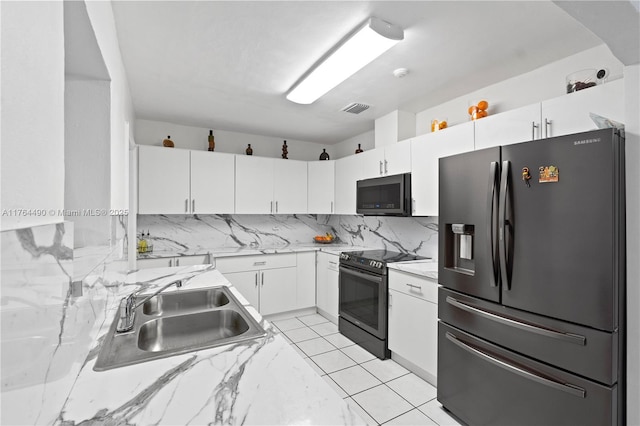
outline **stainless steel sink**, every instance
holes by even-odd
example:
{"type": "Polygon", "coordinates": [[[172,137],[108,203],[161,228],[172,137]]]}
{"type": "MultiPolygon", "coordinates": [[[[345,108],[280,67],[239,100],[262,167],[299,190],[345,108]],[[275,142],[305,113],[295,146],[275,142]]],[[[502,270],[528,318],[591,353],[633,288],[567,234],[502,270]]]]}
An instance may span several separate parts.
{"type": "Polygon", "coordinates": [[[182,348],[206,345],[243,334],[249,329],[249,325],[236,310],[225,309],[156,319],[146,322],[139,328],[137,347],[145,351],[157,352],[173,350],[182,348]]]}
{"type": "Polygon", "coordinates": [[[117,314],[104,340],[94,367],[97,372],[185,353],[239,342],[264,336],[266,332],[237,300],[227,287],[220,286],[203,289],[183,290],[177,292],[157,295],[136,308],[135,322],[131,331],[122,333],[116,333],[116,326],[119,318],[117,314]]]}
{"type": "Polygon", "coordinates": [[[229,304],[229,299],[225,293],[221,288],[211,288],[206,290],[174,293],[159,294],[146,301],[142,306],[142,312],[146,315],[181,313],[195,312],[219,307],[229,304]]]}

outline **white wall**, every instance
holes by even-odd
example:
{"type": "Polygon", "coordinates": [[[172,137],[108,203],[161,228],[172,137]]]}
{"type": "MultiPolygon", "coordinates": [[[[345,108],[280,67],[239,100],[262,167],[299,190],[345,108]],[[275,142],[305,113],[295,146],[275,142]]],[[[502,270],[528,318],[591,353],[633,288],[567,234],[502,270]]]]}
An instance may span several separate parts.
{"type": "Polygon", "coordinates": [[[125,134],[128,122],[132,128],[135,120],[129,85],[121,55],[111,2],[107,1],[86,1],[86,9],[111,80],[111,110],[110,114],[111,128],[111,164],[110,171],[111,209],[129,209],[129,145],[133,130],[129,129],[129,134],[125,134]]]}
{"type": "MultiPolygon", "coordinates": [[[[213,130],[216,152],[244,154],[248,144],[251,144],[254,156],[281,158],[283,141],[285,139],[266,136],[262,136],[221,130],[182,125],[173,123],[140,119],[136,119],[135,139],[137,144],[162,146],[162,142],[167,136],[171,136],[176,148],[200,150],[207,151],[209,130],[213,130]]],[[[288,158],[298,160],[317,160],[323,148],[328,146],[305,141],[287,140],[288,152],[288,158]]]]}
{"type": "Polygon", "coordinates": [[[599,46],[557,61],[524,74],[478,90],[416,114],[416,136],[431,132],[430,125],[432,119],[447,120],[450,126],[469,121],[468,107],[483,99],[488,101],[489,105],[488,113],[492,115],[566,94],[565,78],[568,74],[585,69],[597,69],[608,68],[611,78],[620,78],[623,73],[623,66],[620,61],[615,58],[605,44],[599,46]]]}
{"type": "Polygon", "coordinates": [[[0,229],[5,230],[61,222],[64,216],[58,216],[57,211],[64,208],[64,59],[63,2],[2,2],[1,11],[1,180],[1,209],[6,213],[16,209],[41,209],[20,216],[2,215],[0,229]]]}
{"type": "Polygon", "coordinates": [[[331,159],[339,159],[354,154],[357,148],[359,143],[362,150],[367,151],[375,148],[375,134],[374,129],[343,141],[339,143],[329,146],[326,151],[330,153],[331,159]]]}
{"type": "Polygon", "coordinates": [[[625,122],[626,144],[626,180],[627,192],[626,196],[627,212],[627,335],[628,388],[627,401],[627,425],[640,425],[640,370],[640,315],[640,173],[638,165],[640,164],[640,65],[625,66],[625,91],[628,95],[626,99],[625,122]]]}
{"type": "Polygon", "coordinates": [[[106,81],[66,78],[65,93],[65,210],[69,212],[65,218],[74,223],[74,248],[108,245],[110,240],[110,219],[108,215],[84,215],[84,210],[110,210],[110,170],[111,166],[110,127],[110,83],[106,81]]]}

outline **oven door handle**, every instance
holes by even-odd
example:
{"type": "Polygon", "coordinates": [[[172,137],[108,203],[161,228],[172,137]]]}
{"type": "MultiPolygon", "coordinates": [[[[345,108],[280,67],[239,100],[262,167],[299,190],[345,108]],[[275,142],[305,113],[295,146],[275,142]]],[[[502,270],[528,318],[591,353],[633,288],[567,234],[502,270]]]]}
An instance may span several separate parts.
{"type": "Polygon", "coordinates": [[[383,276],[364,272],[361,272],[351,268],[340,266],[339,268],[339,272],[342,273],[362,278],[379,283],[383,282],[383,276]]]}

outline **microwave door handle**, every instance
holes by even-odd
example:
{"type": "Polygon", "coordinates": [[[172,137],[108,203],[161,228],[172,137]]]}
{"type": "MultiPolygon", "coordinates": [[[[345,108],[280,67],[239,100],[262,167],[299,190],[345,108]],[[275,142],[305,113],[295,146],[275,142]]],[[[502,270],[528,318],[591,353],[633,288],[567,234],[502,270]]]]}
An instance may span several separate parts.
{"type": "Polygon", "coordinates": [[[507,201],[509,193],[509,184],[508,180],[509,176],[510,165],[510,161],[503,161],[502,165],[501,184],[499,199],[499,225],[498,229],[499,235],[499,244],[500,266],[502,283],[506,290],[511,290],[511,283],[509,279],[509,266],[507,262],[508,258],[507,253],[508,248],[507,245],[507,233],[510,229],[506,216],[507,212],[507,201]]]}
{"type": "Polygon", "coordinates": [[[361,278],[363,278],[370,281],[374,281],[377,283],[379,283],[383,281],[383,277],[371,274],[361,272],[348,268],[346,268],[342,266],[340,266],[339,271],[342,275],[342,273],[349,275],[355,276],[361,278]]]}
{"type": "Polygon", "coordinates": [[[499,280],[499,266],[498,259],[496,255],[496,246],[497,242],[495,224],[496,212],[494,208],[498,190],[499,174],[499,166],[498,162],[491,162],[489,174],[489,190],[487,200],[487,236],[488,248],[490,253],[491,269],[490,279],[489,283],[491,287],[497,287],[499,280]]]}

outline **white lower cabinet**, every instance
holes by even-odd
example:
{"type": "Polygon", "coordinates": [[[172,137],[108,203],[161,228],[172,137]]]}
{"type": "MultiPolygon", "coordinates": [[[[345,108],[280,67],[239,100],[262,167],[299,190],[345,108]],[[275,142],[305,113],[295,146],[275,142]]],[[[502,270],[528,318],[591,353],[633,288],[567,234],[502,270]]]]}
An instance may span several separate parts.
{"type": "Polygon", "coordinates": [[[318,251],[317,255],[316,282],[316,305],[319,311],[328,316],[331,321],[337,324],[338,320],[339,274],[339,256],[335,254],[318,251]]]}
{"type": "Polygon", "coordinates": [[[264,315],[267,315],[276,313],[289,311],[297,309],[297,290],[296,267],[283,268],[266,270],[260,271],[260,275],[259,282],[260,286],[259,291],[259,312],[264,315]]]}
{"type": "MultiPolygon", "coordinates": [[[[239,256],[216,258],[215,266],[261,314],[266,315],[290,311],[312,306],[314,302],[310,300],[309,292],[314,299],[313,293],[306,289],[304,285],[314,285],[313,278],[316,272],[312,269],[312,279],[309,284],[298,280],[306,274],[299,271],[296,253],[286,253],[284,254],[274,254],[239,256]]],[[[306,257],[302,256],[300,261],[302,268],[309,263],[306,257]]]]}
{"type": "Polygon", "coordinates": [[[388,346],[391,351],[420,369],[419,374],[436,386],[437,368],[437,324],[438,320],[437,297],[437,284],[425,278],[395,270],[389,270],[389,293],[388,346]]]}
{"type": "Polygon", "coordinates": [[[308,252],[298,252],[296,255],[296,271],[297,293],[297,309],[308,308],[312,308],[316,306],[316,255],[315,251],[310,251],[308,252]]]}

